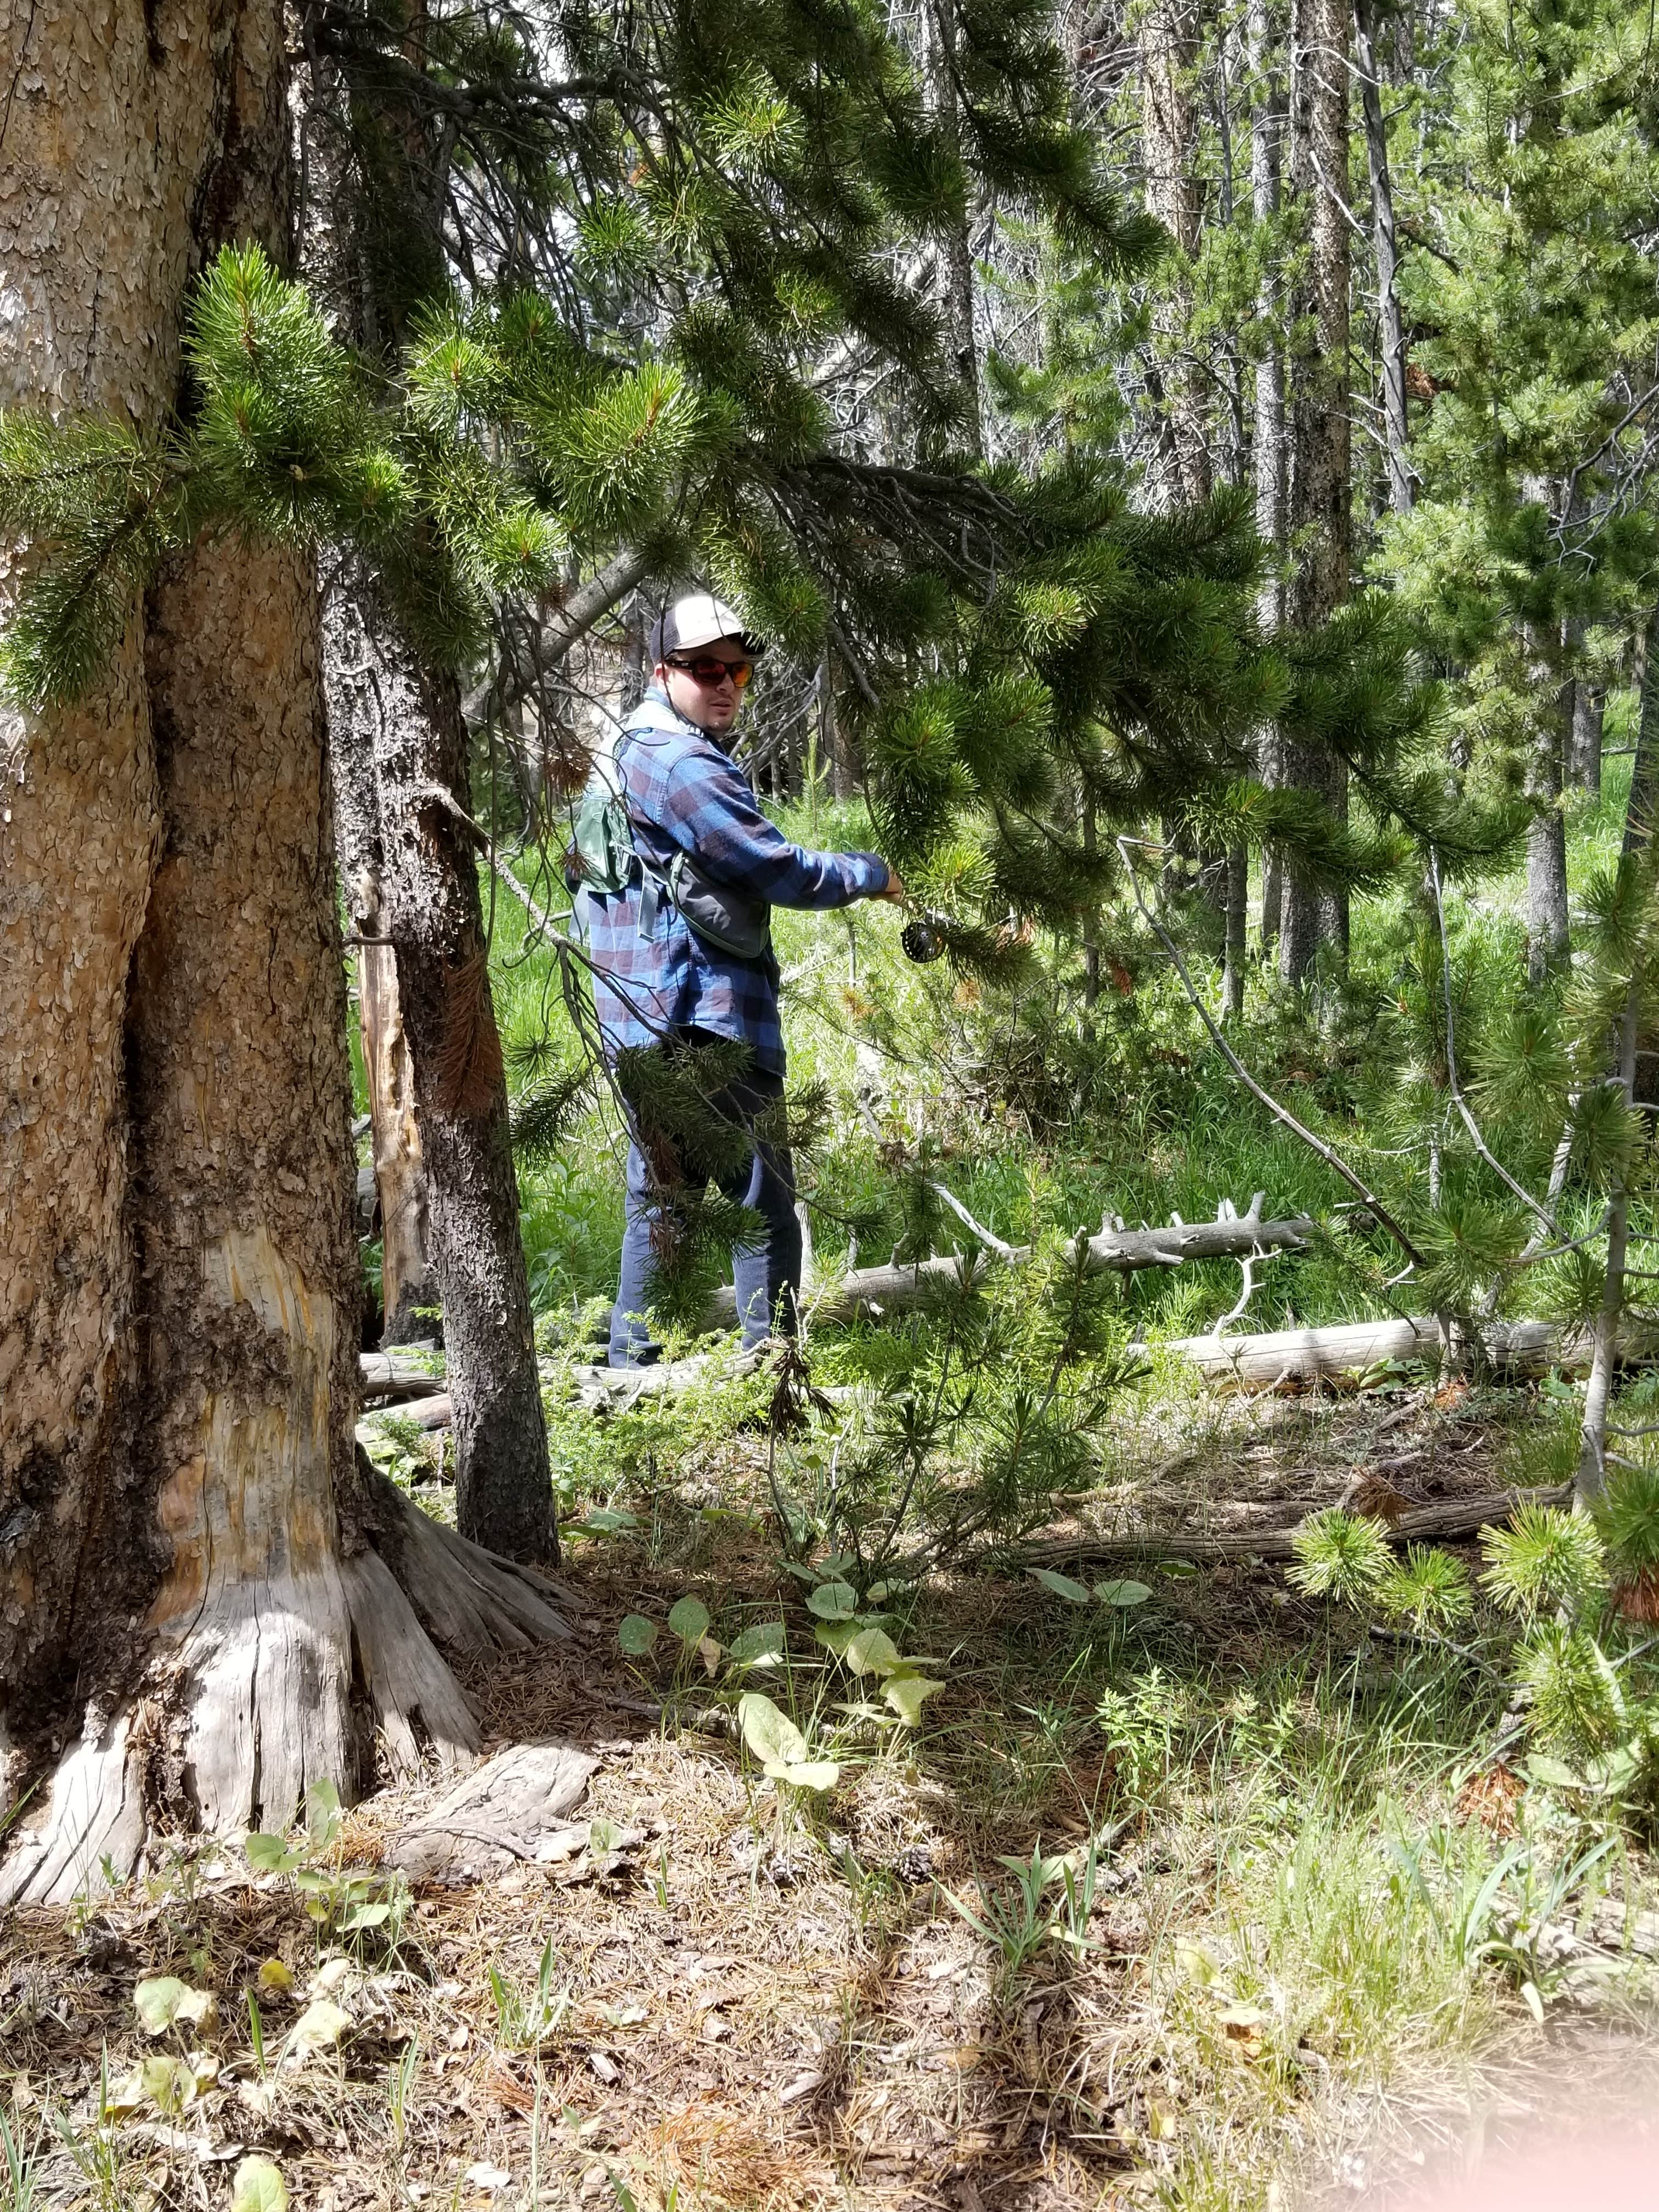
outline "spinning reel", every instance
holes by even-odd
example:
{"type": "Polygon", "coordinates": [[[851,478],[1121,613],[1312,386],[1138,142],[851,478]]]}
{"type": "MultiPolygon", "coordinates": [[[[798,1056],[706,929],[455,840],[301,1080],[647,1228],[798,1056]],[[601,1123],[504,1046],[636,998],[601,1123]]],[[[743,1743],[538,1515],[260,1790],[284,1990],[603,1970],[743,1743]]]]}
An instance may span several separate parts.
{"type": "Polygon", "coordinates": [[[951,926],[950,917],[937,910],[927,908],[906,923],[901,932],[901,948],[909,960],[919,964],[925,964],[940,958],[948,949],[949,934],[951,926]]]}

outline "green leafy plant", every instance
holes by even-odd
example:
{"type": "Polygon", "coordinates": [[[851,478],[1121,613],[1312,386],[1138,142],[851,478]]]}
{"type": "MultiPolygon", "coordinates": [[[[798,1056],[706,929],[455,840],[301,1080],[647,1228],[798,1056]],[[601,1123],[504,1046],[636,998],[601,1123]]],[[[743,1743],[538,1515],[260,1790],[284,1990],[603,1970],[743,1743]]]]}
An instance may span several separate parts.
{"type": "Polygon", "coordinates": [[[768,1778],[817,1792],[830,1790],[839,1782],[841,1769],[837,1760],[813,1757],[803,1733],[768,1696],[751,1691],[739,1698],[738,1713],[744,1741],[768,1778]]]}
{"type": "Polygon", "coordinates": [[[571,1993],[568,1985],[556,1989],[553,1984],[558,1960],[551,1935],[543,1946],[533,1981],[526,1985],[508,1979],[493,1960],[488,1969],[488,1980],[496,2010],[499,2040],[503,2049],[520,2053],[538,2051],[556,2034],[570,2010],[571,1993]]]}
{"type": "Polygon", "coordinates": [[[1528,1623],[1555,1607],[1581,1605],[1606,1586],[1606,1562],[1595,1524],[1587,1516],[1528,1503],[1519,1507],[1508,1528],[1483,1529],[1480,1536],[1487,1564],[1481,1583],[1501,1609],[1528,1623]]]}
{"type": "Polygon", "coordinates": [[[373,1935],[394,1946],[399,1941],[411,1902],[407,1881],[397,1871],[387,1874],[343,1868],[331,1862],[340,1834],[343,1815],[337,1790],[331,1783],[321,1780],[307,1787],[304,1838],[295,1843],[271,1832],[255,1832],[246,1837],[243,1848],[251,1869],[257,1874],[270,1873],[289,1875],[320,1936],[326,1930],[358,1941],[373,1935]]]}

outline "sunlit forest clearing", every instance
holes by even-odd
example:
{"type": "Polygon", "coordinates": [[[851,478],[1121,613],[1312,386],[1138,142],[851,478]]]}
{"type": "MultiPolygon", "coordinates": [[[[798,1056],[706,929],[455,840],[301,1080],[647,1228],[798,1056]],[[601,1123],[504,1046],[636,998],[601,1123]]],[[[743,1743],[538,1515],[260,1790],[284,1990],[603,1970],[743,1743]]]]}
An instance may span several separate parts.
{"type": "Polygon", "coordinates": [[[1620,0],[918,3],[44,0],[7,21],[0,207],[0,2212],[992,2212],[1450,2203],[1555,2154],[1641,2153],[1652,2103],[1659,1802],[1659,88],[1649,17],[1620,0]]]}

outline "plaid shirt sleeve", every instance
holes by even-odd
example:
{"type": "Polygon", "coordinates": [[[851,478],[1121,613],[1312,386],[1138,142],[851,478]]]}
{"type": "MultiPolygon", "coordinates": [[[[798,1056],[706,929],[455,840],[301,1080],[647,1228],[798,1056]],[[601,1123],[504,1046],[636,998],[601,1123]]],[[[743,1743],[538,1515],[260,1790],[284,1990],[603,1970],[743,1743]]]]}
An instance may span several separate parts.
{"type": "Polygon", "coordinates": [[[661,789],[658,820],[662,830],[715,880],[770,903],[794,908],[831,909],[883,893],[890,877],[886,863],[871,853],[818,853],[791,844],[760,811],[750,786],[735,766],[711,744],[686,750],[674,763],[661,789]]]}

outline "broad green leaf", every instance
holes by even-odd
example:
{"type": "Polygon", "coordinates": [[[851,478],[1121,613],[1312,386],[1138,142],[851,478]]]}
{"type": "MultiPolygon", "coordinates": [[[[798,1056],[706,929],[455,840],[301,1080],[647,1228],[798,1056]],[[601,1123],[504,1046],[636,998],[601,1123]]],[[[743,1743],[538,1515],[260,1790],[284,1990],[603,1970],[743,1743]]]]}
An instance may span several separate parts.
{"type": "Polygon", "coordinates": [[[904,1675],[890,1678],[885,1682],[884,1695],[905,1726],[915,1728],[919,1725],[921,1706],[927,1698],[945,1686],[940,1681],[921,1675],[904,1675]]]}
{"type": "Polygon", "coordinates": [[[815,1640],[830,1651],[836,1658],[844,1658],[849,1646],[857,1636],[864,1632],[864,1624],[855,1620],[821,1622],[814,1630],[815,1640]]]}
{"type": "Polygon", "coordinates": [[[301,2060],[322,2050],[336,2046],[354,2025],[349,2015],[329,1999],[322,1997],[313,2000],[295,2024],[288,2040],[288,2050],[301,2060]]]}
{"type": "Polygon", "coordinates": [[[342,1818],[341,1802],[337,1789],[331,1780],[320,1779],[309,1784],[306,1791],[306,1810],[307,1833],[313,1845],[325,1845],[332,1842],[338,1832],[342,1818]]]}
{"type": "Polygon", "coordinates": [[[194,2082],[191,2068],[184,2059],[173,2056],[155,2056],[145,2061],[140,2075],[145,2095],[164,2113],[175,2114],[181,2112],[191,2093],[194,2082]]]}
{"type": "Polygon", "coordinates": [[[617,1630],[617,1642],[623,1653],[631,1656],[643,1656],[652,1650],[659,1633],[657,1623],[638,1613],[630,1613],[623,1620],[617,1630]]]}
{"type": "Polygon", "coordinates": [[[747,1747],[768,1771],[793,1764],[806,1764],[809,1755],[805,1741],[798,1727],[764,1693],[747,1692],[739,1698],[738,1710],[741,1730],[747,1747]]]}
{"type": "Polygon", "coordinates": [[[298,1854],[290,1852],[283,1836],[264,1832],[255,1832],[248,1835],[244,1841],[244,1851],[251,1869],[256,1872],[288,1872],[299,1863],[298,1854]]]}
{"type": "Polygon", "coordinates": [[[840,1765],[833,1760],[793,1762],[780,1766],[769,1765],[765,1771],[770,1778],[781,1779],[794,1786],[822,1792],[834,1788],[840,1778],[840,1765]]]}
{"type": "Polygon", "coordinates": [[[703,1639],[710,1625],[711,1616],[706,1605],[697,1597],[688,1595],[678,1601],[668,1613],[668,1627],[686,1645],[696,1645],[703,1639]]]}
{"type": "Polygon", "coordinates": [[[285,1993],[295,1986],[295,1978],[291,1971],[280,1959],[273,1957],[265,1960],[258,1969],[257,1978],[258,1987],[265,1992],[285,1993]]]}
{"type": "Polygon", "coordinates": [[[786,1640],[786,1625],[780,1621],[762,1624],[744,1629],[729,1646],[729,1657],[739,1665],[769,1665],[777,1663],[782,1658],[786,1640]]]}
{"type": "Polygon", "coordinates": [[[629,1533],[639,1526],[637,1516],[624,1510],[611,1509],[594,1509],[581,1519],[561,1522],[561,1533],[585,1534],[599,1537],[610,1537],[629,1533]]]}
{"type": "Polygon", "coordinates": [[[192,1989],[173,1976],[142,1980],[135,1988],[134,2002],[142,2023],[151,2036],[158,2035],[179,2022],[205,2027],[217,2022],[217,2002],[212,1993],[192,1989]]]}
{"type": "Polygon", "coordinates": [[[392,1907],[389,1902],[380,1901],[359,1905],[340,1923],[343,1933],[357,1932],[380,1926],[390,1917],[392,1907]]]}
{"type": "Polygon", "coordinates": [[[831,1581],[819,1585],[810,1592],[807,1601],[809,1610],[820,1620],[830,1621],[843,1621],[851,1620],[857,1609],[857,1595],[849,1584],[840,1581],[831,1581]]]}
{"type": "Polygon", "coordinates": [[[1052,1594],[1073,1605],[1086,1606],[1091,1602],[1091,1593],[1087,1588],[1072,1578],[1051,1570],[1039,1567],[1030,1567],[1027,1571],[1030,1576],[1052,1594]]]}
{"type": "Polygon", "coordinates": [[[1584,1778],[1572,1768],[1558,1759],[1545,1754],[1534,1753],[1525,1761],[1530,1779],[1547,1788],[1581,1790],[1586,1786],[1584,1778]]]}
{"type": "Polygon", "coordinates": [[[1094,1595],[1100,1603],[1109,1607],[1127,1608],[1137,1607],[1147,1601],[1152,1594],[1150,1586],[1138,1581],[1126,1579],[1103,1582],[1094,1586],[1094,1595]]]}
{"type": "Polygon", "coordinates": [[[236,2168],[229,2212],[287,2212],[289,2199],[281,2173],[272,2162],[257,2155],[242,2159],[236,2168]]]}
{"type": "Polygon", "coordinates": [[[890,1585],[883,1580],[872,1584],[866,1593],[867,1601],[872,1604],[878,1604],[884,1601],[890,1594],[890,1585]]]}
{"type": "Polygon", "coordinates": [[[843,1656],[848,1665],[855,1674],[875,1673],[884,1677],[896,1670],[902,1663],[901,1655],[884,1630],[872,1627],[862,1630],[849,1643],[843,1656]]]}
{"type": "Polygon", "coordinates": [[[178,2019],[180,2004],[191,1994],[184,1981],[172,1976],[140,1980],[134,1991],[135,2008],[147,2033],[153,2036],[164,2033],[178,2019]]]}

